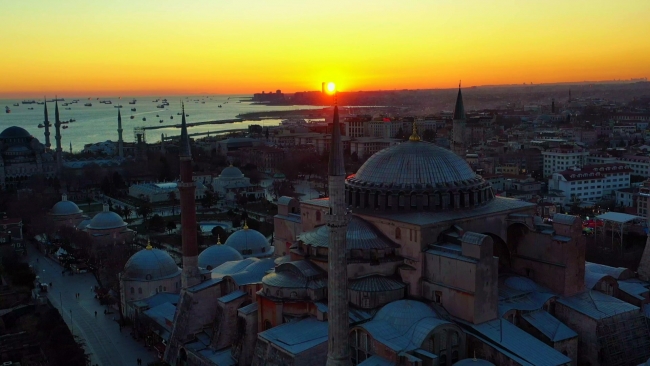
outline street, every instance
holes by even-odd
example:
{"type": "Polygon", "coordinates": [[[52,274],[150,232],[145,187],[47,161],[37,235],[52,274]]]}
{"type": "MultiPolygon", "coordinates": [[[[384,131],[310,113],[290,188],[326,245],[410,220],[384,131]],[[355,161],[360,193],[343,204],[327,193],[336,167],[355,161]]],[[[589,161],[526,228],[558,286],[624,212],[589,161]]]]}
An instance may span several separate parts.
{"type": "Polygon", "coordinates": [[[59,264],[44,256],[34,248],[28,244],[29,263],[34,267],[42,283],[53,283],[48,292],[48,298],[53,306],[57,308],[74,335],[81,338],[85,343],[85,349],[90,355],[92,365],[136,365],[137,358],[142,359],[144,365],[156,359],[155,351],[148,351],[142,343],[138,343],[130,334],[130,328],[126,328],[121,331],[117,322],[113,320],[119,318],[117,313],[105,315],[103,310],[107,307],[102,306],[91,291],[91,286],[97,286],[96,280],[92,273],[77,274],[70,276],[61,274],[62,268],[59,264]],[[76,292],[80,294],[79,300],[75,296],[76,292]]]}

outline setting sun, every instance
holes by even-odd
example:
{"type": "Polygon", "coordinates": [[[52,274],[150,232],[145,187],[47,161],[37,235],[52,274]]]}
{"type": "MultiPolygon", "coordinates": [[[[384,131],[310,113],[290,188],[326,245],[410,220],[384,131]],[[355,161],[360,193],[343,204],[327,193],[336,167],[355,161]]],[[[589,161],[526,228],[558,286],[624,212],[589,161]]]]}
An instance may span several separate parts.
{"type": "Polygon", "coordinates": [[[331,82],[327,83],[327,92],[330,94],[334,93],[336,89],[335,83],[334,82],[331,82]]]}

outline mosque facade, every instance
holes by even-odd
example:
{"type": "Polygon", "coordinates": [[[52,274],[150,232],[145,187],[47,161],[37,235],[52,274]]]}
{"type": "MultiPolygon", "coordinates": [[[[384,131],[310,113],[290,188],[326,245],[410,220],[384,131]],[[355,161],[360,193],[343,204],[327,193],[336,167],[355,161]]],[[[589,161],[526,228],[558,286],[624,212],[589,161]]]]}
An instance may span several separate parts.
{"type": "MultiPolygon", "coordinates": [[[[278,200],[273,246],[260,244],[261,249],[274,251],[271,257],[250,256],[238,246],[216,245],[197,257],[195,233],[183,231],[183,269],[178,300],[147,310],[165,316],[159,349],[165,361],[173,365],[418,365],[442,366],[472,364],[491,365],[617,365],[645,363],[650,356],[650,334],[643,310],[650,313],[650,284],[624,270],[586,263],[580,218],[556,213],[552,224],[542,223],[533,204],[495,196],[490,185],[472,171],[465,161],[453,152],[419,140],[416,127],[409,141],[383,150],[372,156],[355,174],[345,175],[342,154],[337,154],[341,136],[332,135],[329,198],[299,202],[286,196],[278,200]]],[[[180,198],[184,229],[195,227],[193,196],[190,189],[180,198]]],[[[186,128],[183,122],[181,147],[188,143],[186,128]]],[[[455,110],[464,112],[460,90],[455,110]]],[[[180,163],[191,161],[188,148],[180,163]]],[[[185,181],[190,184],[191,174],[184,172],[185,181]]],[[[333,123],[339,123],[336,108],[333,123]]]]}
{"type": "Polygon", "coordinates": [[[5,129],[0,133],[0,186],[4,189],[10,187],[16,188],[31,177],[37,175],[47,178],[52,178],[56,177],[57,173],[56,163],[54,155],[42,144],[26,130],[20,127],[13,126],[5,129]]]}

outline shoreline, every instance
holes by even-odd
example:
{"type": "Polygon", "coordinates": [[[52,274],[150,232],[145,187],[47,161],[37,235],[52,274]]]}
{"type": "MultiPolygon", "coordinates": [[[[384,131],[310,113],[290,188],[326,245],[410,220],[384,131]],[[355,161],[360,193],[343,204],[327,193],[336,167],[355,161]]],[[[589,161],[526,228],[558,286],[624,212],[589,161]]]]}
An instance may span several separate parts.
{"type": "Polygon", "coordinates": [[[327,111],[331,110],[331,107],[324,107],[326,108],[314,109],[308,109],[288,110],[284,111],[280,110],[273,111],[253,112],[242,113],[237,115],[236,117],[241,119],[248,120],[252,120],[270,118],[274,119],[287,117],[298,116],[308,116],[312,118],[323,118],[322,114],[327,112],[327,111]]]}

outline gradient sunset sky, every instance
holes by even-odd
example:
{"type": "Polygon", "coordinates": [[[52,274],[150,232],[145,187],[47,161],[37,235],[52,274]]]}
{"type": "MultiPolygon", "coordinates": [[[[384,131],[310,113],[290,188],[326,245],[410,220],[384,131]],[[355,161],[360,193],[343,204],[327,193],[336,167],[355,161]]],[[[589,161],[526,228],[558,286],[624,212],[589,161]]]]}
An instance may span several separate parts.
{"type": "Polygon", "coordinates": [[[650,76],[650,0],[545,0],[459,0],[345,1],[269,0],[259,1],[191,0],[185,1],[151,0],[21,0],[3,1],[0,16],[1,52],[0,61],[0,96],[44,95],[102,95],[244,93],[281,89],[287,92],[320,89],[320,81],[335,81],[340,90],[414,89],[455,87],[461,78],[464,85],[474,85],[624,79],[650,76]]]}

